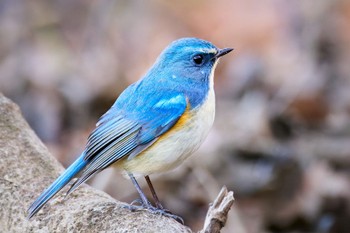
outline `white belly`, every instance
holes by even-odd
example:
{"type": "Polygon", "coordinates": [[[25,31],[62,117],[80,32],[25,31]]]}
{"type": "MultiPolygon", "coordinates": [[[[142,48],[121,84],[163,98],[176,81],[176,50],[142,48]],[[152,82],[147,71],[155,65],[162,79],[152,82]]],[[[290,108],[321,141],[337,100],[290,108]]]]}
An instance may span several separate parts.
{"type": "Polygon", "coordinates": [[[148,175],[155,173],[167,171],[176,167],[192,154],[192,153],[198,149],[208,134],[214,120],[215,114],[215,95],[213,87],[211,86],[207,98],[204,104],[191,112],[192,117],[184,123],[183,127],[176,128],[175,130],[156,141],[152,146],[131,160],[124,160],[120,165],[126,170],[137,175],[148,175]]]}

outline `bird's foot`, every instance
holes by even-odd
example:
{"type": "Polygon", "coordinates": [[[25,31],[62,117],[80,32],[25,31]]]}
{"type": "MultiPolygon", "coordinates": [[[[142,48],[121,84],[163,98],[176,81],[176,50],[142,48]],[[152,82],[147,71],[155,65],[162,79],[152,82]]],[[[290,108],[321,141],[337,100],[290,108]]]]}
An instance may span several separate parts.
{"type": "Polygon", "coordinates": [[[172,218],[178,222],[182,224],[184,224],[184,220],[179,216],[174,214],[168,210],[166,209],[161,208],[157,208],[153,206],[151,206],[146,209],[151,212],[151,213],[158,214],[168,217],[172,218]]]}
{"type": "Polygon", "coordinates": [[[133,212],[135,211],[146,210],[154,214],[157,214],[172,218],[176,220],[178,222],[182,224],[184,224],[184,220],[181,217],[174,214],[168,210],[163,208],[159,208],[155,207],[149,202],[147,204],[143,203],[141,199],[136,199],[129,205],[127,205],[123,206],[133,212]]]}
{"type": "Polygon", "coordinates": [[[131,210],[133,212],[139,210],[149,209],[149,207],[153,207],[151,203],[149,202],[146,203],[146,204],[142,201],[143,200],[139,198],[137,199],[136,199],[129,204],[128,205],[124,205],[124,208],[131,210]]]}

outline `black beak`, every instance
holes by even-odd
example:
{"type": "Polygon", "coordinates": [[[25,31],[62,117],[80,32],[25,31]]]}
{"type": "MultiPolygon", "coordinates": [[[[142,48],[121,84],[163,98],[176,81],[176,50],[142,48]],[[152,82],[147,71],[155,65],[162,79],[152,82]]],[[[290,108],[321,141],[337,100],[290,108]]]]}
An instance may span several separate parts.
{"type": "Polygon", "coordinates": [[[216,59],[229,53],[234,49],[232,48],[223,48],[225,49],[220,49],[215,56],[216,59]]]}

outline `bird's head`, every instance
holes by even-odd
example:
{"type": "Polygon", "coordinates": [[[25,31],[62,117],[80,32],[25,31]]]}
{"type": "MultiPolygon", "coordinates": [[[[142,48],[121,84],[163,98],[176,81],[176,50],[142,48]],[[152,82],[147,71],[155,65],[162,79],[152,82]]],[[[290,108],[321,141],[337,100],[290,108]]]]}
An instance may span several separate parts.
{"type": "Polygon", "coordinates": [[[168,46],[161,54],[157,60],[155,67],[158,71],[166,72],[165,75],[174,79],[182,79],[181,82],[185,79],[190,82],[204,82],[208,83],[210,75],[220,57],[232,51],[232,48],[219,49],[211,43],[207,41],[195,38],[184,38],[175,41],[168,46]]]}

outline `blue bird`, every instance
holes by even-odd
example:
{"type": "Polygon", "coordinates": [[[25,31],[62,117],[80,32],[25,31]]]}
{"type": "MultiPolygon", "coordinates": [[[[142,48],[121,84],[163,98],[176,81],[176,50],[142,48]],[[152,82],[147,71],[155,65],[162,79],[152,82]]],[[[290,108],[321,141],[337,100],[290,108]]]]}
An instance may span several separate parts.
{"type": "Polygon", "coordinates": [[[90,135],[85,149],[75,162],[46,189],[28,209],[28,220],[32,217],[57,193],[74,178],[76,178],[66,195],[72,192],[91,177],[111,165],[119,168],[126,172],[136,188],[141,198],[141,207],[146,209],[176,218],[162,207],[151,182],[149,175],[170,170],[176,167],[197,150],[206,137],[213,123],[215,114],[214,71],[220,57],[232,51],[232,48],[219,49],[209,42],[195,38],[184,38],[172,42],[160,55],[154,64],[140,80],[126,88],[113,105],[98,121],[95,129],[90,135]],[[135,176],[144,176],[148,184],[155,202],[155,207],[150,203],[136,181],[135,176]]]}

